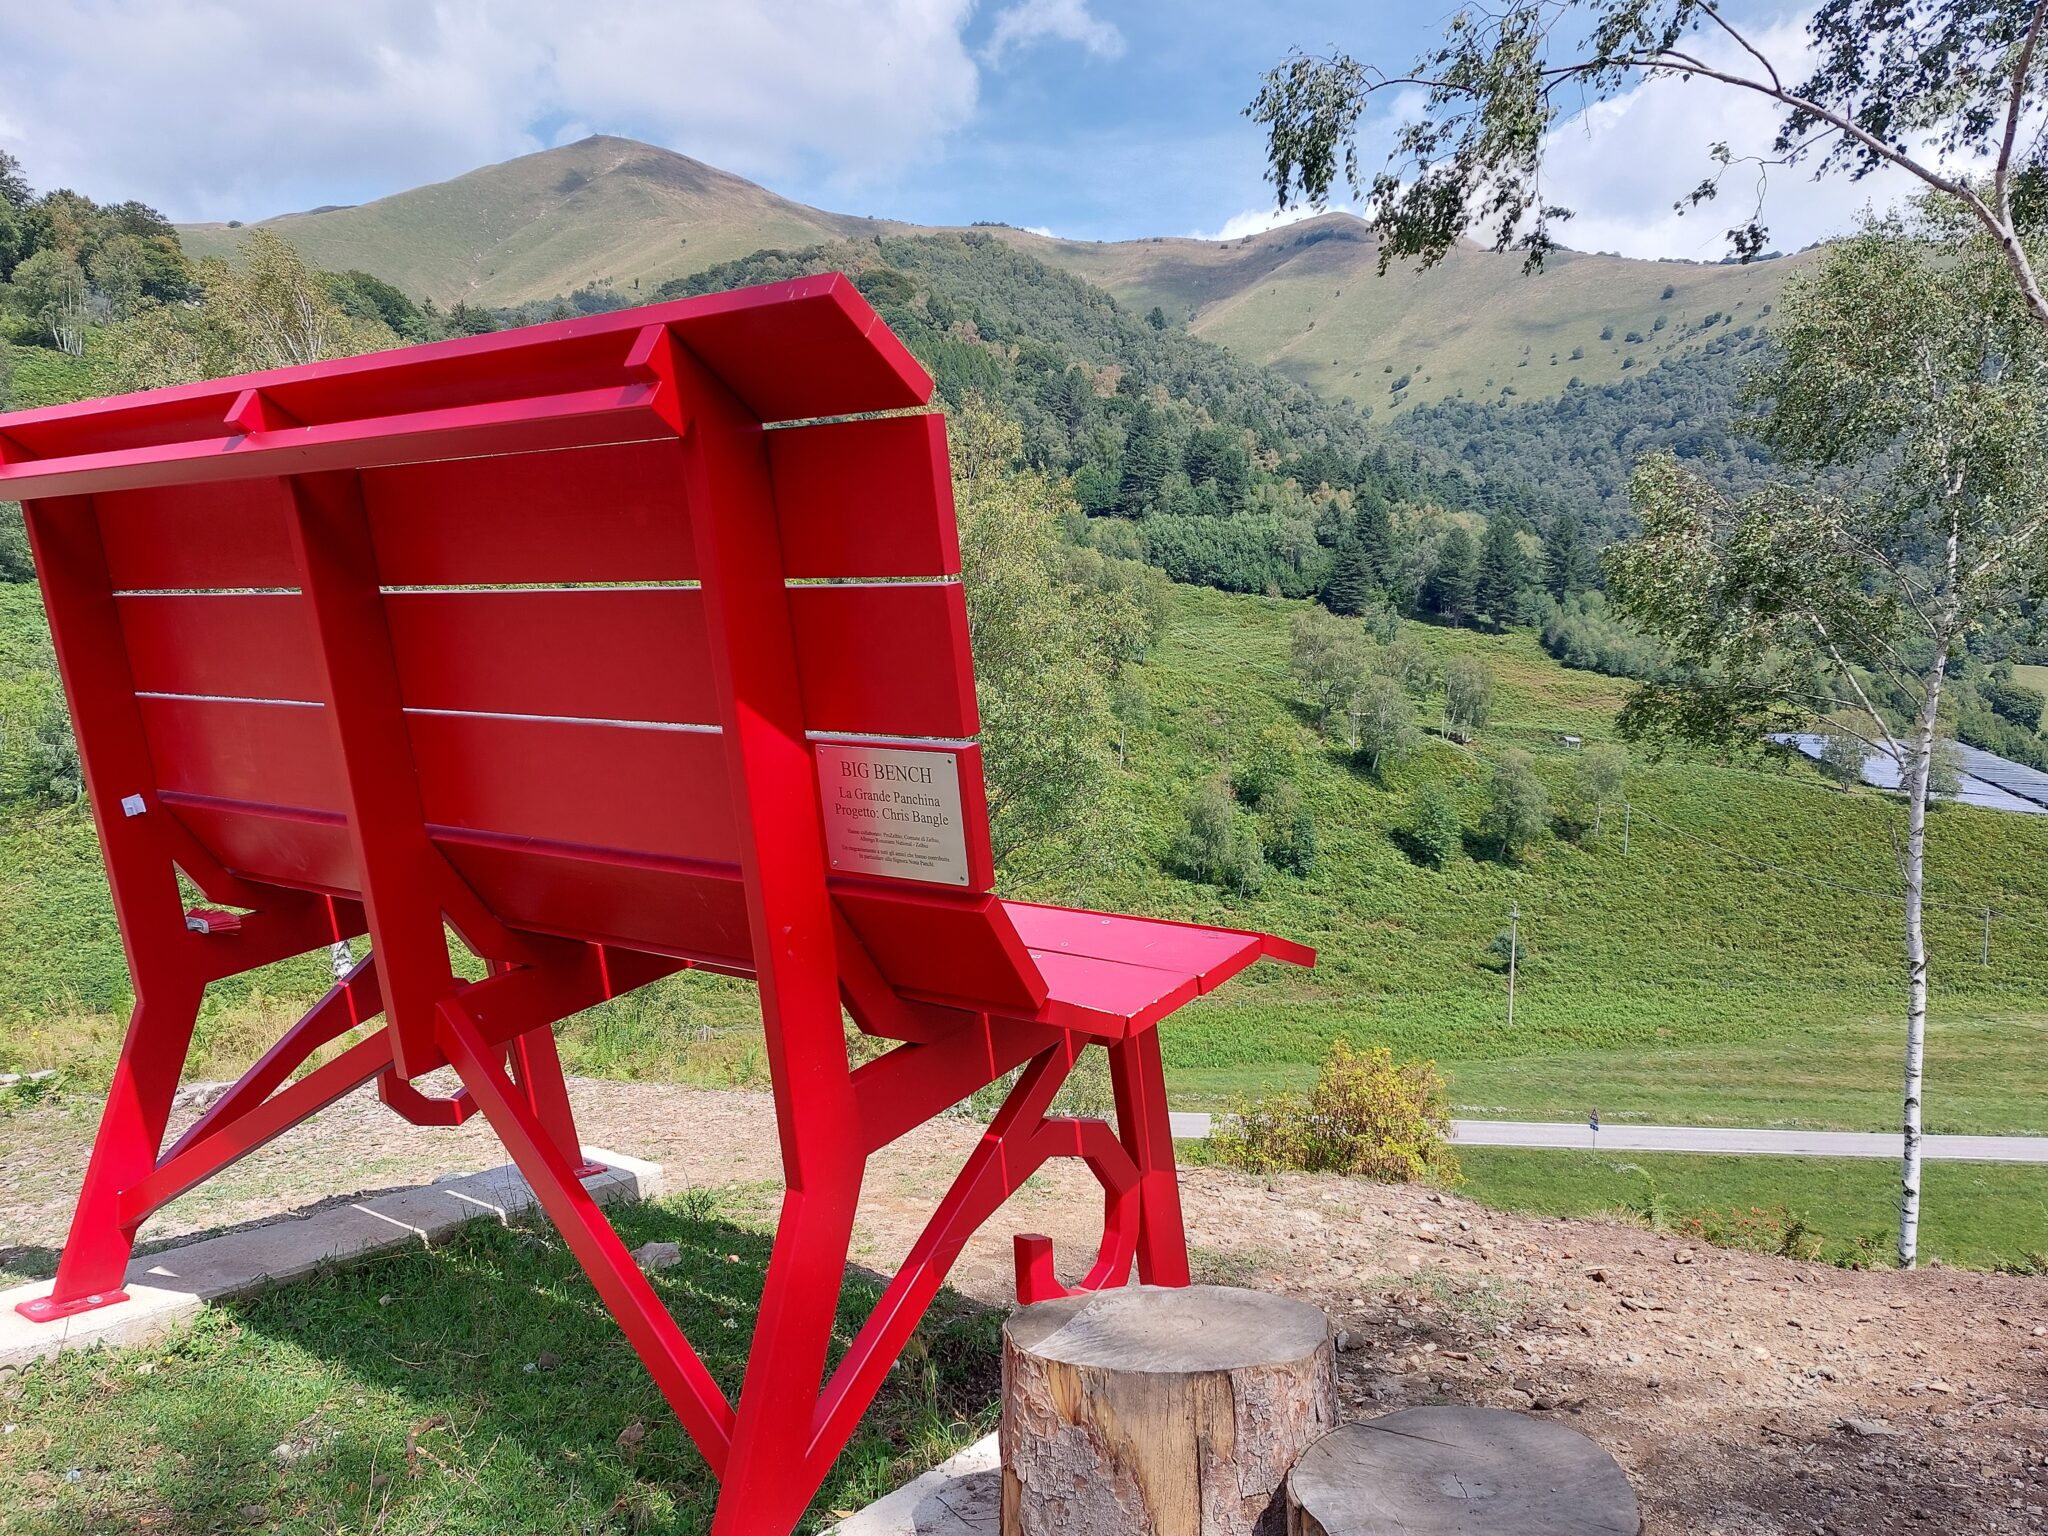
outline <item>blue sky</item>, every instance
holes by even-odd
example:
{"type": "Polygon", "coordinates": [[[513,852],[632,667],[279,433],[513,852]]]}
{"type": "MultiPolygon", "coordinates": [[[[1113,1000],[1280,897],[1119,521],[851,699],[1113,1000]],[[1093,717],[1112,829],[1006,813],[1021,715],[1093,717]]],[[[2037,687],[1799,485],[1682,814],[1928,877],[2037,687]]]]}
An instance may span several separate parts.
{"type": "MultiPolygon", "coordinates": [[[[1089,9],[1118,39],[1107,48],[1048,37],[1009,47],[984,69],[976,118],[949,142],[942,162],[889,186],[888,211],[926,223],[995,218],[1090,240],[1216,231],[1233,217],[1269,206],[1260,129],[1241,115],[1262,74],[1296,45],[1321,52],[1336,46],[1405,64],[1435,36],[1443,12],[1436,7],[1342,3],[1266,3],[1103,4],[1089,9]]],[[[984,58],[1000,10],[977,15],[968,35],[984,58]]]]}
{"type": "MultiPolygon", "coordinates": [[[[37,186],[71,185],[100,198],[142,198],[179,219],[242,219],[383,195],[597,131],[645,139],[704,159],[823,208],[934,223],[995,219],[1088,240],[1239,231],[1272,216],[1258,128],[1240,115],[1262,73],[1296,45],[1402,67],[1436,38],[1450,6],[1326,0],[1181,0],[580,0],[352,0],[350,5],[278,5],[275,0],[0,0],[0,145],[20,156],[37,186]]],[[[1559,129],[1550,186],[1582,212],[1567,238],[1583,248],[1716,259],[1722,219],[1672,217],[1671,200],[1706,173],[1709,140],[1761,147],[1775,124],[1769,105],[1707,85],[1652,84],[1559,129]]],[[[1893,195],[1891,182],[1815,187],[1783,176],[1767,209],[1785,248],[1846,229],[1866,200],[1893,195]]],[[[1738,1],[1733,10],[1796,66],[1802,12],[1738,1]]]]}

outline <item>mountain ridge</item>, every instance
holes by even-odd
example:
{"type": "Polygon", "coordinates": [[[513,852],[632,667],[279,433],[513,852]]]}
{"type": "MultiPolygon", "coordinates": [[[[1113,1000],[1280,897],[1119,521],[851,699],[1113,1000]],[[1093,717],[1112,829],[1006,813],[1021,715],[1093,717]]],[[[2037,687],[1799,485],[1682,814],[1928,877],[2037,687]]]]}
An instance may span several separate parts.
{"type": "MultiPolygon", "coordinates": [[[[1385,419],[1426,401],[1544,399],[1563,394],[1570,379],[1596,386],[1703,346],[1721,324],[1754,324],[1803,255],[1744,265],[1659,262],[1564,250],[1539,275],[1523,276],[1519,259],[1464,242],[1426,273],[1396,265],[1380,276],[1377,238],[1351,214],[1327,213],[1227,242],[1172,235],[1113,242],[1078,241],[995,223],[972,226],[1109,291],[1141,314],[1157,306],[1165,318],[1335,399],[1350,401],[1385,419]]],[[[760,250],[959,229],[837,213],[792,201],[741,177],[672,151],[615,136],[596,135],[358,205],[280,215],[251,226],[181,225],[179,233],[194,256],[230,255],[249,227],[266,228],[293,243],[316,267],[366,270],[436,303],[508,307],[598,286],[632,297],[760,250]]]]}

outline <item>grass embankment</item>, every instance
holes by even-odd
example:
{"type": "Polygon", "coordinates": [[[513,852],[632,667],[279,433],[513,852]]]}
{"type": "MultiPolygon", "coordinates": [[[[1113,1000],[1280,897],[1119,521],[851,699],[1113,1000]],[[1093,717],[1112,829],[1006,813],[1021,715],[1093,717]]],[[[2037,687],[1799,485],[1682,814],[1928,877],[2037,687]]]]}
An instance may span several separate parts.
{"type": "MultiPolygon", "coordinates": [[[[1307,1081],[1337,1035],[1436,1058],[1447,1069],[1459,1114],[1576,1120],[1592,1109],[1613,1120],[1885,1130],[1896,1121],[1902,1013],[1897,902],[1891,853],[1900,811],[1886,796],[1830,790],[1806,767],[1755,769],[1686,760],[1632,765],[1627,852],[1615,806],[1588,847],[1548,840],[1515,867],[1472,847],[1440,872],[1413,863],[1396,837],[1423,782],[1447,783],[1476,825],[1492,757],[1519,746],[1554,783],[1572,766],[1562,735],[1609,739],[1622,684],[1555,665],[1526,633],[1499,637],[1405,625],[1438,658],[1483,655],[1499,678],[1493,723],[1470,750],[1436,738],[1378,783],[1314,734],[1287,678],[1288,626],[1299,604],[1180,587],[1176,623],[1140,674],[1151,709],[1086,836],[1012,872],[1010,894],[1272,930],[1318,946],[1315,972],[1264,965],[1171,1019],[1162,1034],[1176,1098],[1192,1107],[1307,1081]],[[1274,873],[1257,897],[1239,898],[1175,877],[1164,861],[1187,795],[1277,721],[1297,733],[1302,797],[1316,815],[1319,861],[1306,878],[1274,873]],[[1518,905],[1525,946],[1512,1030],[1505,1021],[1505,979],[1487,949],[1518,905]]],[[[2048,1132],[2048,820],[1950,806],[1938,812],[1929,845],[1935,996],[1929,1044],[1928,1129],[1940,1132],[2048,1132]],[[1983,907],[1994,907],[1990,965],[1979,965],[1983,907]]],[[[75,812],[0,828],[0,1067],[62,1065],[90,1082],[111,1058],[128,983],[88,824],[75,812]]],[[[764,1065],[748,987],[694,976],[607,1006],[564,1031],[572,1070],[723,1083],[761,1081],[764,1065]]],[[[192,1074],[226,1076],[325,976],[320,956],[216,989],[192,1074]]],[[[40,620],[31,590],[0,587],[0,646],[22,646],[40,620]]]]}
{"type": "MultiPolygon", "coordinates": [[[[1805,767],[1751,769],[1690,760],[1631,766],[1628,852],[1611,807],[1601,836],[1582,849],[1552,840],[1512,867],[1470,851],[1439,873],[1410,861],[1395,837],[1422,782],[1446,782],[1476,824],[1491,759],[1508,746],[1525,749],[1554,784],[1571,768],[1561,736],[1610,739],[1622,684],[1555,665],[1526,633],[1497,637],[1405,625],[1438,658],[1483,655],[1499,677],[1493,723],[1471,752],[1437,738],[1378,784],[1301,725],[1303,797],[1317,815],[1320,860],[1308,878],[1274,875],[1256,898],[1236,899],[1173,878],[1159,861],[1187,793],[1273,721],[1302,720],[1287,678],[1287,627],[1296,605],[1181,588],[1179,622],[1144,672],[1152,700],[1152,727],[1137,737],[1096,862],[1026,880],[1041,893],[1264,928],[1316,943],[1322,960],[1313,974],[1263,967],[1175,1017],[1162,1032],[1174,1084],[1189,1103],[1306,1081],[1335,1034],[1436,1058],[1446,1066],[1460,1113],[1575,1119],[1594,1107],[1608,1118],[1882,1129],[1895,1122],[1902,1007],[1897,902],[1857,892],[1893,889],[1893,801],[1828,789],[1805,767]],[[1505,1018],[1505,981],[1488,949],[1514,905],[1526,946],[1512,1031],[1505,1018]]],[[[1932,933],[1936,987],[1928,1107],[1931,1128],[2021,1132],[2048,1129],[2041,1046],[2048,1029],[2048,821],[1954,807],[1938,812],[1931,847],[1932,933]],[[1984,905],[1996,907],[1990,966],[1978,965],[1984,905]]]]}
{"type": "MultiPolygon", "coordinates": [[[[1483,655],[1499,677],[1493,723],[1471,750],[1436,739],[1377,783],[1316,737],[1287,680],[1288,626],[1298,605],[1182,587],[1175,625],[1141,673],[1151,710],[1086,837],[1012,873],[1013,894],[1266,929],[1316,944],[1322,961],[1311,974],[1264,965],[1170,1020],[1162,1033],[1175,1100],[1191,1107],[1307,1082],[1336,1036],[1439,1060],[1461,1116],[1720,1124],[1883,1130],[1896,1124],[1902,1010],[1896,901],[1891,849],[1899,808],[1878,793],[1832,791],[1803,766],[1759,770],[1694,760],[1632,765],[1627,852],[1610,808],[1603,833],[1585,848],[1548,840],[1516,867],[1471,848],[1440,872],[1414,864],[1395,837],[1421,784],[1446,782],[1476,824],[1491,758],[1514,745],[1556,783],[1572,766],[1561,736],[1609,739],[1622,684],[1555,665],[1526,634],[1495,637],[1405,625],[1438,658],[1483,655]],[[1239,898],[1175,877],[1163,862],[1189,793],[1277,721],[1297,732],[1301,794],[1316,816],[1320,858],[1308,877],[1273,874],[1257,897],[1239,898]],[[1526,946],[1512,1030],[1505,1019],[1505,981],[1488,949],[1514,904],[1526,946]]],[[[1928,1052],[1927,1127],[1936,1132],[2043,1133],[2048,1120],[2048,821],[1952,806],[1937,812],[1929,849],[1935,991],[1928,1052]],[[1994,908],[1990,964],[1979,964],[1983,907],[1994,908]]],[[[60,1066],[88,1087],[105,1078],[128,986],[89,823],[74,811],[0,827],[0,1068],[60,1066]]],[[[760,1085],[766,1070],[749,987],[693,976],[628,997],[567,1026],[563,1043],[572,1070],[612,1076],[760,1085]]],[[[2048,1170],[1942,1170],[1931,1177],[1929,1224],[1974,1223],[1934,1248],[2013,1259],[2048,1242],[2039,1207],[2048,1170]]],[[[1730,1159],[1699,1205],[1787,1207],[1844,1239],[1888,1222],[1887,1164],[1854,1164],[1809,1198],[1795,1164],[1730,1159]]],[[[189,1071],[193,1077],[231,1077],[325,981],[321,956],[214,989],[189,1071]]],[[[0,587],[0,644],[20,653],[41,621],[29,589],[0,587]]],[[[1569,1191],[1569,1153],[1486,1154],[1569,1191]]],[[[1631,1192],[1588,1174],[1592,1210],[1625,1203],[1631,1192]]],[[[1506,1200],[1515,1185],[1485,1176],[1474,1192],[1506,1200]]]]}
{"type": "MultiPolygon", "coordinates": [[[[1865,1264],[1888,1264],[1896,1241],[1898,1167],[1883,1160],[1714,1156],[1465,1148],[1458,1155],[1466,1180],[1459,1192],[1495,1208],[1548,1216],[1597,1217],[1613,1215],[1731,1246],[1865,1264]]],[[[1935,1162],[1924,1168],[1921,1257],[1969,1267],[2048,1270],[2048,1180],[2037,1166],[1935,1162]]]]}
{"type": "MultiPolygon", "coordinates": [[[[155,1348],[67,1355],[23,1375],[0,1409],[0,1529],[14,1536],[119,1530],[430,1533],[693,1532],[707,1529],[716,1484],[553,1229],[477,1222],[431,1252],[411,1248],[212,1309],[155,1348]]],[[[1000,1315],[945,1292],[813,1504],[806,1530],[875,1499],[993,1426],[1000,1315]]],[[[750,1216],[729,1220],[679,1201],[616,1210],[613,1216],[626,1242],[677,1241],[682,1261],[650,1278],[730,1398],[738,1393],[770,1245],[750,1216]]],[[[851,1272],[843,1293],[835,1353],[844,1349],[880,1294],[873,1276],[851,1272]]]]}

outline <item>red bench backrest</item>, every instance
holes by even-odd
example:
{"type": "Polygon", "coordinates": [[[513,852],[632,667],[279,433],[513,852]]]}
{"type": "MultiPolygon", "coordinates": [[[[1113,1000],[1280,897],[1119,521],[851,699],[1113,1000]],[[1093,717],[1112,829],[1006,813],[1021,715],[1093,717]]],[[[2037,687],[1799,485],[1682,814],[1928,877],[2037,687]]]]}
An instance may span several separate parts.
{"type": "MultiPolygon", "coordinates": [[[[536,418],[555,401],[634,384],[620,364],[634,335],[664,324],[754,412],[850,412],[925,397],[930,386],[840,278],[749,309],[730,296],[439,347],[0,421],[0,487],[69,492],[61,515],[94,519],[160,800],[229,871],[258,882],[353,896],[362,893],[319,643],[293,547],[290,443],[343,421],[350,437],[311,467],[355,472],[427,836],[476,894],[507,926],[671,953],[738,971],[752,968],[734,806],[751,789],[730,780],[698,562],[682,500],[684,443],[652,416],[536,418]],[[514,427],[409,437],[391,419],[474,408],[511,409],[514,427]],[[206,457],[228,395],[256,433],[206,457]],[[763,350],[821,376],[805,390],[763,370],[763,350]],[[247,466],[236,452],[268,442],[278,465],[247,466]],[[790,333],[791,309],[810,309],[812,337],[790,333]],[[879,383],[865,346],[894,371],[879,383]],[[545,434],[543,451],[504,451],[545,434]]],[[[781,426],[763,434],[807,737],[859,797],[823,790],[835,898],[887,978],[912,994],[1028,1009],[1044,991],[991,891],[993,879],[959,553],[942,418],[921,414],[781,426]],[[874,761],[938,780],[933,793],[859,780],[847,765],[874,761]],[[877,805],[913,819],[877,868],[871,861],[877,805]]]]}

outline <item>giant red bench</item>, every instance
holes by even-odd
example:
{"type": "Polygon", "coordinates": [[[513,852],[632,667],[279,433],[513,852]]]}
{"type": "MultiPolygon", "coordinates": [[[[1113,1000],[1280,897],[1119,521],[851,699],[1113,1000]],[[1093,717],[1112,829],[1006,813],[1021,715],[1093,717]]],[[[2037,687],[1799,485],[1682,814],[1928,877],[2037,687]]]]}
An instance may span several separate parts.
{"type": "MultiPolygon", "coordinates": [[[[0,498],[22,501],[136,993],[134,1010],[52,1294],[20,1309],[48,1321],[119,1300],[138,1224],[169,1201],[346,1093],[372,1082],[393,1111],[426,1125],[486,1114],[723,1486],[715,1531],[753,1535],[792,1528],[971,1233],[1047,1158],[1080,1157],[1105,1187],[1105,1235],[1083,1286],[1188,1282],[1156,1024],[1264,954],[1309,964],[1310,952],[1265,935],[1014,903],[996,897],[945,435],[924,373],[843,278],[834,275],[654,308],[0,418],[0,498]],[[787,1189],[738,1401],[713,1380],[591,1198],[552,1027],[582,1010],[690,966],[758,982],[787,1189]],[[1020,1065],[1025,1070],[849,1350],[825,1370],[859,1190],[870,1154],[1020,1065]],[[367,932],[371,952],[169,1150],[161,1142],[205,985],[367,932]],[[1047,1113],[1079,1051],[1108,1051],[1117,1126],[1047,1113]],[[894,1047],[852,1068],[843,1017],[894,1047]],[[488,966],[468,983],[450,962],[450,930],[488,966]],[[463,1088],[437,1099],[415,1080],[451,1063],[463,1088]]],[[[1017,1240],[1024,1298],[1061,1293],[1044,1240],[1017,1240]]]]}

